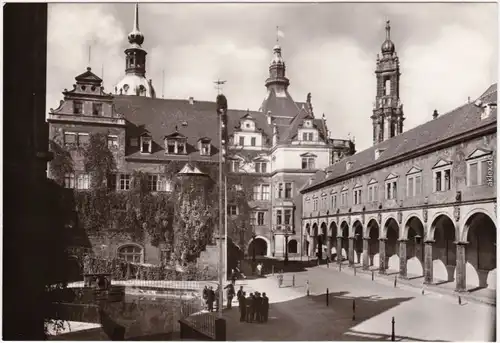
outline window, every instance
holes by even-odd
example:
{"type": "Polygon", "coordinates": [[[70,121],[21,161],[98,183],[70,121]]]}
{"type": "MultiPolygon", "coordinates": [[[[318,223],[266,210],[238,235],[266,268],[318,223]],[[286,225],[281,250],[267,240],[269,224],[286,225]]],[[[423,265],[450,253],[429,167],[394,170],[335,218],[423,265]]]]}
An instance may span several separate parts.
{"type": "Polygon", "coordinates": [[[236,216],[238,213],[238,209],[236,205],[228,205],[227,210],[229,216],[236,216]]]}
{"type": "Polygon", "coordinates": [[[487,185],[492,185],[492,165],[493,163],[490,154],[485,157],[481,158],[482,159],[477,158],[472,161],[468,162],[467,167],[467,174],[468,186],[487,185]]]}
{"type": "Polygon", "coordinates": [[[353,191],[354,199],[354,205],[358,205],[362,203],[362,191],[361,189],[357,189],[353,191]]]}
{"type": "Polygon", "coordinates": [[[73,113],[76,114],[83,114],[83,103],[80,101],[76,101],[76,99],[73,103],[73,113]]]}
{"type": "Polygon", "coordinates": [[[64,135],[64,144],[67,145],[76,145],[77,143],[77,137],[76,133],[65,132],[64,135]]]}
{"type": "Polygon", "coordinates": [[[449,168],[434,171],[434,191],[447,191],[451,189],[451,167],[447,167],[449,168]]]}
{"type": "Polygon", "coordinates": [[[78,145],[81,146],[85,146],[89,144],[90,138],[88,133],[78,133],[78,145]]]}
{"type": "Polygon", "coordinates": [[[323,194],[321,200],[321,210],[326,210],[327,204],[327,198],[325,194],[323,194]]]}
{"type": "Polygon", "coordinates": [[[168,180],[165,180],[163,181],[165,185],[165,191],[168,192],[172,192],[174,188],[173,185],[172,181],[168,180]]]}
{"type": "Polygon", "coordinates": [[[386,199],[388,200],[393,199],[397,199],[397,182],[395,179],[394,181],[390,181],[386,182],[386,199]]]}
{"type": "Polygon", "coordinates": [[[377,184],[373,184],[368,186],[368,202],[377,202],[378,200],[378,186],[377,184]]]}
{"type": "Polygon", "coordinates": [[[313,133],[311,132],[309,133],[308,134],[308,139],[306,140],[310,141],[313,141],[313,133]]]}
{"type": "Polygon", "coordinates": [[[277,210],[276,213],[276,223],[277,225],[281,225],[282,223],[282,210],[277,210]]]}
{"type": "Polygon", "coordinates": [[[260,200],[261,188],[261,186],[259,185],[257,185],[253,187],[253,199],[256,200],[260,200]]]}
{"type": "Polygon", "coordinates": [[[284,224],[287,225],[291,225],[291,221],[292,211],[291,209],[285,209],[284,212],[284,224]]]}
{"type": "Polygon", "coordinates": [[[288,199],[292,198],[292,183],[288,182],[286,183],[285,184],[285,198],[288,199]]]}
{"type": "Polygon", "coordinates": [[[283,197],[283,183],[278,183],[278,199],[284,198],[283,197]]]}
{"type": "Polygon", "coordinates": [[[331,195],[331,205],[330,203],[331,209],[335,209],[337,206],[337,196],[338,195],[335,194],[331,195]]]}
{"type": "Polygon", "coordinates": [[[187,152],[186,147],[186,143],[184,141],[181,141],[177,142],[177,154],[186,154],[187,152]]]}
{"type": "Polygon", "coordinates": [[[257,212],[257,225],[264,225],[264,212],[257,212]]]}
{"type": "Polygon", "coordinates": [[[119,181],[119,189],[122,190],[129,190],[130,188],[130,182],[131,178],[129,174],[120,174],[119,181]]]}
{"type": "Polygon", "coordinates": [[[95,117],[96,116],[102,115],[102,103],[92,103],[92,113],[95,117]]]}
{"type": "Polygon", "coordinates": [[[258,173],[266,173],[267,171],[267,162],[255,162],[255,172],[258,173]]]}
{"type": "Polygon", "coordinates": [[[245,137],[241,137],[240,135],[239,140],[239,144],[240,146],[244,146],[245,144],[244,145],[245,139],[245,137]]]}
{"type": "Polygon", "coordinates": [[[419,196],[421,193],[421,175],[412,175],[407,177],[407,196],[410,197],[419,196]]]}
{"type": "Polygon", "coordinates": [[[64,179],[64,187],[67,188],[75,188],[75,177],[74,173],[66,173],[64,179]]]}
{"type": "Polygon", "coordinates": [[[148,190],[151,191],[160,191],[161,189],[161,181],[158,175],[148,175],[148,190]]]}
{"type": "Polygon", "coordinates": [[[313,202],[313,207],[314,211],[318,211],[318,199],[314,199],[313,202]]]}
{"type": "Polygon", "coordinates": [[[139,263],[142,261],[142,248],[139,247],[134,245],[128,245],[120,248],[119,249],[118,254],[118,258],[124,260],[128,262],[139,263]]]}
{"type": "Polygon", "coordinates": [[[148,136],[141,136],[141,153],[151,153],[152,151],[152,138],[148,136]]]}
{"type": "Polygon", "coordinates": [[[200,154],[205,156],[210,155],[210,143],[206,142],[201,142],[201,145],[200,154]]]}
{"type": "Polygon", "coordinates": [[[251,137],[251,146],[256,146],[256,137],[251,137]]]}
{"type": "Polygon", "coordinates": [[[77,178],[77,189],[89,189],[90,187],[90,179],[89,174],[79,174],[77,178]]]}
{"type": "Polygon", "coordinates": [[[108,135],[107,138],[107,144],[109,149],[114,149],[118,148],[118,136],[112,135],[108,135]]]}
{"type": "Polygon", "coordinates": [[[168,140],[167,143],[167,153],[170,154],[175,154],[176,142],[172,140],[168,140]]]}
{"type": "Polygon", "coordinates": [[[384,87],[385,95],[390,95],[391,93],[391,80],[389,79],[385,79],[384,83],[384,87]]]}
{"type": "Polygon", "coordinates": [[[262,185],[262,200],[270,200],[270,185],[262,185]]]}
{"type": "Polygon", "coordinates": [[[345,191],[341,193],[341,206],[345,207],[346,205],[347,207],[348,201],[347,197],[348,195],[347,191],[345,191]]]}
{"type": "Polygon", "coordinates": [[[303,157],[302,160],[302,169],[314,169],[315,167],[315,159],[312,157],[303,157]]]}
{"type": "Polygon", "coordinates": [[[311,132],[304,132],[302,136],[302,140],[305,141],[313,141],[313,133],[311,132]]]}
{"type": "Polygon", "coordinates": [[[230,171],[233,172],[239,172],[240,167],[239,165],[239,161],[235,160],[231,160],[233,161],[230,161],[230,171]]]}

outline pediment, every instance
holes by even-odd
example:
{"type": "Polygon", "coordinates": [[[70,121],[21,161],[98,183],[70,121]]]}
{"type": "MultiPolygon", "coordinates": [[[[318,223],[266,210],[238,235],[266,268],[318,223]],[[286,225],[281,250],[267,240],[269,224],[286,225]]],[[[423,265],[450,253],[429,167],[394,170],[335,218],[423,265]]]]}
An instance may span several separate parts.
{"type": "Polygon", "coordinates": [[[379,182],[377,180],[372,178],[368,183],[368,185],[374,184],[379,182]]]}
{"type": "Polygon", "coordinates": [[[437,163],[431,168],[433,169],[438,168],[450,165],[452,164],[452,162],[444,159],[439,159],[437,163]]]}
{"type": "Polygon", "coordinates": [[[336,194],[337,193],[336,189],[332,189],[330,192],[330,194],[336,194]]]}
{"type": "Polygon", "coordinates": [[[480,148],[478,148],[472,152],[467,158],[467,160],[474,159],[486,156],[492,154],[492,152],[493,151],[480,148]]]}
{"type": "Polygon", "coordinates": [[[390,173],[386,178],[385,180],[390,180],[398,178],[398,175],[393,173],[390,173]]]}
{"type": "Polygon", "coordinates": [[[310,200],[310,197],[306,197],[305,200],[308,201],[310,200]]]}
{"type": "Polygon", "coordinates": [[[422,169],[418,167],[414,166],[406,173],[408,175],[418,173],[422,171],[422,169]]]}
{"type": "Polygon", "coordinates": [[[173,133],[165,136],[164,138],[171,139],[187,139],[187,137],[180,133],[176,131],[176,132],[173,133]]]}
{"type": "Polygon", "coordinates": [[[194,174],[203,175],[205,174],[196,167],[188,163],[177,173],[180,174],[194,174]]]}
{"type": "Polygon", "coordinates": [[[362,187],[362,185],[358,183],[356,183],[353,188],[357,188],[362,187]]]}
{"type": "Polygon", "coordinates": [[[347,185],[346,187],[345,185],[341,190],[341,192],[347,191],[348,189],[347,185]]]}
{"type": "Polygon", "coordinates": [[[313,199],[317,199],[318,197],[318,196],[316,193],[313,197],[313,199]]]}
{"type": "Polygon", "coordinates": [[[241,118],[241,119],[252,120],[250,121],[255,121],[255,119],[251,116],[249,112],[248,112],[242,117],[241,118]]]}
{"type": "Polygon", "coordinates": [[[327,195],[326,191],[325,193],[324,191],[321,195],[322,197],[326,197],[327,195]]]}
{"type": "Polygon", "coordinates": [[[314,154],[309,152],[307,152],[305,153],[300,155],[300,157],[316,157],[318,156],[314,154]]]}
{"type": "Polygon", "coordinates": [[[200,141],[204,143],[207,143],[211,141],[211,138],[207,137],[202,137],[197,141],[200,141]]]}

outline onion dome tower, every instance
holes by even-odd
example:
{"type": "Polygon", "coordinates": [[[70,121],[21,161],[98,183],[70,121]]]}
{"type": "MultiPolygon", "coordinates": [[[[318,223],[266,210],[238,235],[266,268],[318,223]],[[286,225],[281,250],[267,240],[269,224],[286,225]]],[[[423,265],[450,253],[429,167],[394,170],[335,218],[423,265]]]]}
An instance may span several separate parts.
{"type": "Polygon", "coordinates": [[[147,80],[145,76],[146,74],[146,58],[147,52],[142,47],[144,40],[144,35],[139,29],[139,11],[138,4],[136,4],[135,9],[134,24],[133,29],[128,36],[129,46],[125,51],[125,60],[126,62],[125,75],[121,81],[115,86],[115,94],[120,95],[132,95],[149,97],[154,98],[156,97],[154,88],[152,84],[152,80],[147,80]]]}

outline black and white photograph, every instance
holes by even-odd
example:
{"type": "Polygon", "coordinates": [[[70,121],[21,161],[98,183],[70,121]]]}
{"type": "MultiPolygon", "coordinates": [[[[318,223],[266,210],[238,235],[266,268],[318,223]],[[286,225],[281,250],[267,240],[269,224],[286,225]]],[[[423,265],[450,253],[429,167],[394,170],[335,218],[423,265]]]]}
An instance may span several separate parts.
{"type": "Polygon", "coordinates": [[[497,177],[496,158],[499,9],[496,2],[137,2],[3,3],[2,228],[3,233],[2,340],[131,341],[496,341],[497,177]]]}

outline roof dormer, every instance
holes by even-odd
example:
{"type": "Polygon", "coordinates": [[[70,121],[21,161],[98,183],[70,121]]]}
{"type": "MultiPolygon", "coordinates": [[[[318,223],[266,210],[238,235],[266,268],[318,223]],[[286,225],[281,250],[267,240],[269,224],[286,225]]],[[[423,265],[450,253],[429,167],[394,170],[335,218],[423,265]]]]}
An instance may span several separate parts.
{"type": "Polygon", "coordinates": [[[256,131],[255,120],[250,114],[248,110],[247,109],[247,113],[240,119],[240,127],[242,131],[249,131],[253,132],[256,131]]]}
{"type": "Polygon", "coordinates": [[[140,135],[140,152],[144,154],[151,154],[152,152],[152,143],[153,143],[151,135],[147,132],[144,133],[140,135]]]}
{"type": "Polygon", "coordinates": [[[176,127],[176,131],[173,133],[164,137],[165,147],[165,153],[168,154],[175,154],[175,155],[179,154],[183,155],[187,154],[187,137],[178,132],[176,127]]]}
{"type": "Polygon", "coordinates": [[[210,156],[211,154],[211,139],[207,137],[203,137],[198,140],[198,148],[200,152],[200,155],[205,156],[210,156]]]}

